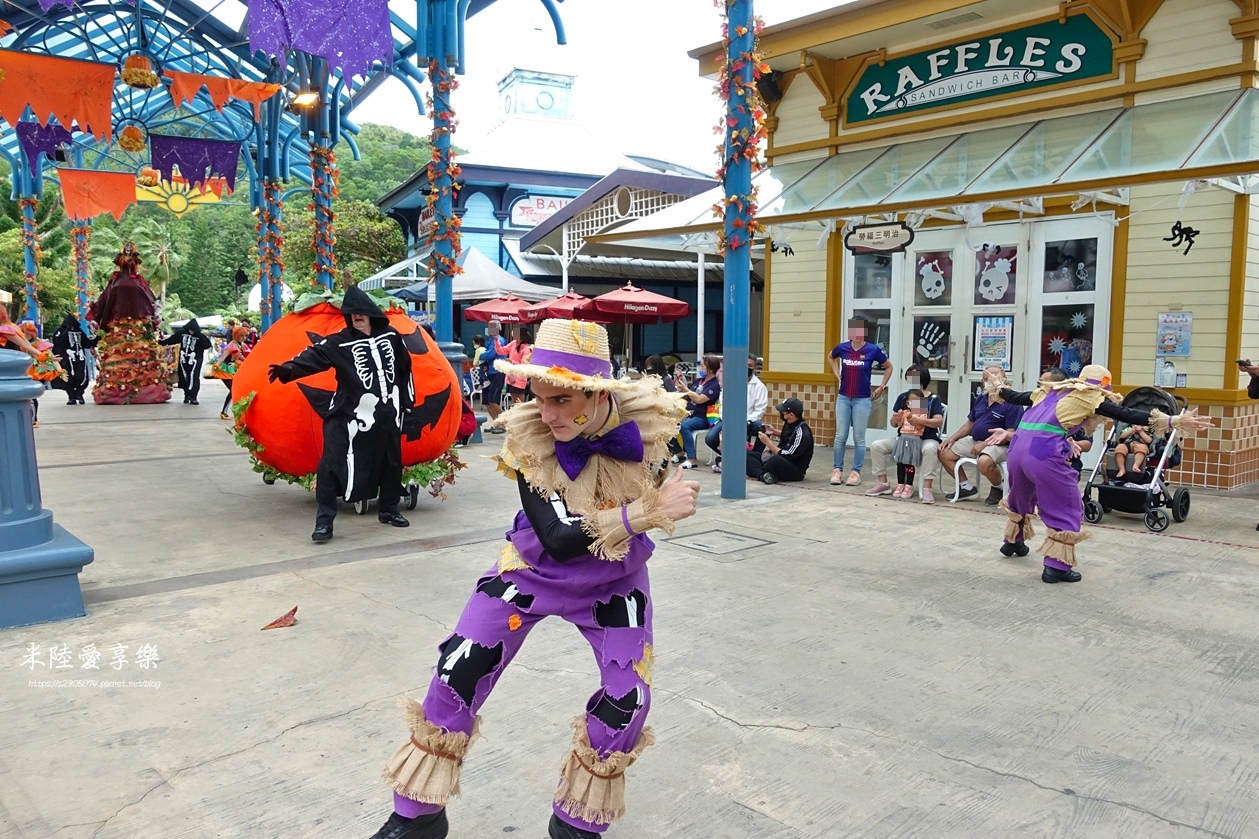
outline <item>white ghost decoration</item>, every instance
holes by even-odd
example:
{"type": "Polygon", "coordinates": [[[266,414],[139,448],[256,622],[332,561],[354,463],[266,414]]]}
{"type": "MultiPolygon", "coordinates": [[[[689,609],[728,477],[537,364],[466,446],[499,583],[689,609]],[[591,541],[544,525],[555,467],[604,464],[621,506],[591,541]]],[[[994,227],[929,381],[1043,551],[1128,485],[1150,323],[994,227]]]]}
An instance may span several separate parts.
{"type": "Polygon", "coordinates": [[[946,281],[937,263],[933,262],[924,264],[920,269],[921,281],[921,287],[925,296],[932,300],[940,298],[944,293],[946,281]]]}
{"type": "Polygon", "coordinates": [[[980,296],[986,301],[995,302],[1003,298],[1009,289],[1011,264],[1010,260],[1002,258],[994,261],[994,263],[981,274],[978,289],[980,296]]]}

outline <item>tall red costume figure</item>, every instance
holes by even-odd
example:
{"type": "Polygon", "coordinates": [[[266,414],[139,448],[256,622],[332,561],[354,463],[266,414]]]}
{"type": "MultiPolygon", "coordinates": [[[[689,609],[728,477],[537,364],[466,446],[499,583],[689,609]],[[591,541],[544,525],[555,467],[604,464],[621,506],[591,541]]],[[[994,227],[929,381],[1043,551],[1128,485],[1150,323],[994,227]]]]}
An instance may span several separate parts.
{"type": "Polygon", "coordinates": [[[168,401],[171,393],[167,371],[162,363],[155,330],[158,318],[158,302],[138,270],[142,261],[133,244],[128,242],[114,260],[117,267],[105,288],[89,309],[89,319],[96,321],[102,329],[102,338],[98,348],[100,367],[93,400],[99,404],[148,404],[168,401]]]}

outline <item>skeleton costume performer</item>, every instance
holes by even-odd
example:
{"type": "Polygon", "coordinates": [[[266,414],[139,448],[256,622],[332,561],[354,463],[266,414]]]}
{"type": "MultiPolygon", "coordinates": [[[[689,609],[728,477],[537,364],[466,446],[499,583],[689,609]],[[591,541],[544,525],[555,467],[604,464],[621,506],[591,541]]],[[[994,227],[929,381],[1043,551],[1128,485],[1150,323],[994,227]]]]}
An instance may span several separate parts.
{"type": "Polygon", "coordinates": [[[89,384],[89,364],[88,351],[95,347],[99,340],[99,336],[90,338],[86,335],[78,318],[73,314],[66,314],[61,325],[52,336],[52,351],[59,358],[66,375],[64,379],[52,381],[52,386],[67,391],[68,404],[85,404],[83,396],[89,384]]]}
{"type": "Polygon", "coordinates": [[[407,521],[398,514],[398,501],[403,492],[401,440],[403,417],[415,404],[410,355],[380,308],[360,288],[348,288],[341,307],[348,328],[323,338],[289,362],[271,367],[271,378],[287,382],[334,368],[338,387],[332,394],[299,384],[323,420],[323,453],[317,469],[316,497],[318,502],[315,540],[325,527],[329,539],[339,499],[351,502],[379,497],[379,517],[382,522],[406,527],[407,521]],[[351,315],[370,317],[370,335],[352,327],[351,315]]]}
{"type": "Polygon", "coordinates": [[[166,346],[178,344],[179,348],[177,361],[178,377],[178,387],[184,391],[186,404],[198,404],[197,397],[200,389],[202,367],[205,353],[212,345],[210,338],[203,333],[197,321],[194,317],[188,321],[180,331],[158,342],[166,346]]]}
{"type": "Polygon", "coordinates": [[[1048,532],[1038,551],[1044,556],[1042,578],[1045,583],[1078,582],[1076,545],[1091,535],[1081,531],[1083,512],[1077,472],[1071,465],[1070,436],[1080,429],[1090,435],[1105,418],[1150,427],[1160,435],[1172,426],[1180,430],[1192,430],[1205,421],[1192,415],[1170,416],[1157,410],[1145,411],[1120,406],[1121,396],[1110,391],[1111,374],[1101,365],[1087,365],[1075,379],[1041,384],[1035,391],[1021,393],[1002,387],[994,397],[1016,404],[1031,406],[1024,414],[1010,444],[1007,461],[1010,489],[1000,505],[1008,516],[1001,552],[1006,556],[1027,556],[1025,541],[1034,536],[1031,520],[1037,511],[1048,532]]]}
{"type": "MultiPolygon", "coordinates": [[[[516,482],[522,504],[495,563],[480,577],[452,635],[440,644],[437,667],[423,703],[404,699],[410,737],[391,758],[382,776],[394,792],[395,813],[373,839],[440,839],[446,835],[445,804],[459,789],[460,766],[481,725],[478,711],[534,626],[545,617],[558,616],[573,625],[592,646],[602,682],[572,724],[573,741],[564,754],[550,828],[551,837],[595,837],[625,812],[624,773],[654,740],[645,723],[649,708],[653,665],[652,607],[647,562],[655,548],[645,532],[655,527],[673,533],[673,520],[664,512],[661,489],[669,442],[676,434],[684,412],[678,397],[663,390],[657,377],[647,377],[633,384],[613,379],[606,331],[593,323],[550,319],[541,324],[529,363],[496,362],[498,370],[599,402],[599,392],[608,392],[607,420],[563,442],[544,418],[538,400],[520,404],[498,418],[507,435],[497,461],[502,472],[516,482]]],[[[596,416],[577,415],[571,422],[580,427],[602,415],[602,406],[596,416]]]]}

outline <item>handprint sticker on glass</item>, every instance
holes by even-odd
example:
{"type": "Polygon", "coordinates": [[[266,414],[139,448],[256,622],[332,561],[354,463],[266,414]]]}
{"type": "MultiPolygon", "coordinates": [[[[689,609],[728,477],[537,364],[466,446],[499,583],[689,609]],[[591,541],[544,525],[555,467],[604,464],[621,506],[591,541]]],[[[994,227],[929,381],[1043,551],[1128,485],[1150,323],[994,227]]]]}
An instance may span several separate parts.
{"type": "Polygon", "coordinates": [[[949,317],[915,316],[913,334],[914,347],[913,352],[913,361],[934,369],[947,369],[949,365],[949,356],[950,342],[949,338],[950,322],[949,317]]]}

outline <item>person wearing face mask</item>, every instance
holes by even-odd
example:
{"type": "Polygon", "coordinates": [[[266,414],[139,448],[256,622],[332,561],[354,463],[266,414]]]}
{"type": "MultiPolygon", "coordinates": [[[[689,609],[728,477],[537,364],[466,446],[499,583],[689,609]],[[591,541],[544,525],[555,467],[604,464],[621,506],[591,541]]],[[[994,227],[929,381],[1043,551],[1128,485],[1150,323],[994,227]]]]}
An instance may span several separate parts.
{"type": "MultiPolygon", "coordinates": [[[[938,396],[928,393],[927,398],[926,418],[912,421],[921,427],[921,462],[916,471],[922,477],[921,500],[923,504],[934,504],[933,482],[939,475],[939,461],[937,456],[941,439],[940,434],[944,419],[944,407],[938,396]]],[[[893,486],[889,483],[890,465],[897,438],[890,437],[875,442],[870,446],[877,482],[865,495],[869,497],[893,495],[893,486]]],[[[907,389],[896,398],[889,421],[890,426],[898,429],[904,424],[909,406],[909,393],[916,389],[926,392],[931,380],[930,374],[926,367],[919,364],[912,364],[906,369],[905,381],[907,389]]],[[[909,494],[897,496],[906,499],[912,498],[912,486],[909,494]]]]}
{"type": "Polygon", "coordinates": [[[867,324],[862,318],[853,318],[848,323],[848,340],[836,346],[828,355],[827,362],[837,381],[838,393],[836,404],[836,433],[833,452],[833,468],[830,485],[860,486],[866,448],[865,437],[872,406],[872,400],[882,398],[893,375],[893,366],[880,346],[866,342],[867,324]],[[844,460],[850,430],[854,447],[853,470],[844,478],[844,460]],[[871,373],[875,364],[882,365],[883,377],[881,383],[871,391],[870,383],[871,373]]]}
{"type": "MultiPolygon", "coordinates": [[[[746,438],[748,442],[755,441],[762,427],[762,419],[769,402],[767,388],[756,374],[756,356],[748,355],[747,372],[748,379],[746,400],[747,404],[746,438]]],[[[705,445],[717,454],[713,467],[713,472],[721,473],[721,433],[724,421],[724,402],[721,407],[723,415],[708,431],[705,436],[705,445]]],[[[723,387],[734,382],[725,382],[723,387]]]]}
{"type": "MultiPolygon", "coordinates": [[[[1004,370],[997,365],[984,368],[982,379],[984,390],[975,399],[966,422],[941,445],[938,455],[941,466],[951,472],[961,458],[975,458],[979,472],[991,482],[991,489],[984,505],[997,507],[1004,494],[1001,464],[1005,462],[1010,441],[1022,417],[1023,407],[990,396],[991,389],[1003,387],[1006,381],[1004,370]]],[[[960,485],[958,500],[967,500],[978,495],[979,489],[966,479],[965,469],[957,472],[960,485]]]]}
{"type": "Polygon", "coordinates": [[[780,431],[766,424],[757,435],[758,449],[747,454],[747,476],[767,484],[802,481],[805,476],[813,454],[814,443],[811,429],[803,418],[804,409],[801,400],[792,396],[775,407],[783,424],[780,431]]]}

